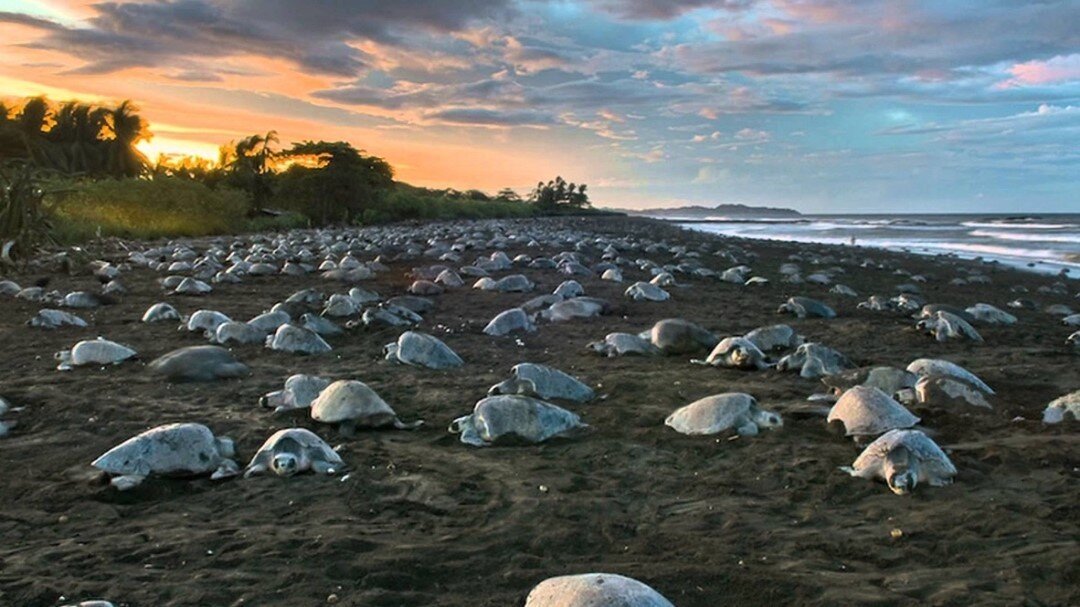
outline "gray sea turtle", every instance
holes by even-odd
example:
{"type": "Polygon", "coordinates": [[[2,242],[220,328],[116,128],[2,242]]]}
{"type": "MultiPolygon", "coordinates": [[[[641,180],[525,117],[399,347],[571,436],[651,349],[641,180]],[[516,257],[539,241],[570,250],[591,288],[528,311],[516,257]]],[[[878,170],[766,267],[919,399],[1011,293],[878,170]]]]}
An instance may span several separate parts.
{"type": "Polygon", "coordinates": [[[780,305],[777,311],[779,313],[794,313],[799,319],[810,318],[825,318],[830,319],[836,317],[836,313],[832,308],[820,301],[805,297],[797,296],[789,298],[785,303],[780,305]]]}
{"type": "Polygon", "coordinates": [[[672,603],[656,591],[642,582],[616,574],[602,573],[589,573],[549,578],[534,587],[526,598],[525,607],[675,607],[672,603]]]}
{"type": "Polygon", "coordinates": [[[201,296],[210,293],[213,289],[209,284],[197,279],[189,277],[185,277],[174,290],[174,293],[181,295],[196,296],[201,296]]]}
{"type": "Polygon", "coordinates": [[[855,366],[846,356],[835,350],[817,342],[802,343],[793,353],[780,359],[777,364],[777,369],[781,371],[798,369],[801,377],[808,378],[818,378],[822,376],[835,374],[855,366]]]}
{"type": "Polygon", "coordinates": [[[113,486],[121,491],[133,488],[151,475],[170,476],[196,476],[208,474],[215,480],[232,476],[238,473],[238,465],[231,459],[236,455],[233,443],[229,438],[217,437],[204,425],[193,423],[181,423],[159,426],[136,436],[111,449],[90,464],[109,475],[113,486]]]}
{"type": "Polygon", "coordinates": [[[1017,317],[996,307],[989,304],[982,303],[978,303],[973,306],[969,307],[965,310],[973,319],[986,324],[1001,325],[1014,325],[1017,321],[1017,317]]]}
{"type": "Polygon", "coordinates": [[[264,343],[267,337],[266,333],[252,326],[248,323],[236,321],[229,321],[219,325],[211,334],[210,341],[216,344],[228,344],[232,343],[244,345],[264,343]]]}
{"type": "Polygon", "coordinates": [[[342,318],[356,315],[360,312],[361,304],[348,295],[337,293],[333,293],[327,300],[323,307],[322,314],[328,317],[342,318]]]}
{"type": "Polygon", "coordinates": [[[532,290],[536,285],[525,276],[520,274],[515,274],[503,277],[494,283],[494,290],[501,292],[527,292],[532,290]]]}
{"type": "Polygon", "coordinates": [[[141,318],[141,322],[146,323],[155,323],[170,320],[181,320],[180,314],[175,307],[167,303],[161,302],[153,305],[149,307],[141,318]]]}
{"type": "Polygon", "coordinates": [[[573,437],[589,429],[576,414],[548,402],[527,396],[515,395],[497,395],[487,397],[477,402],[471,414],[454,420],[450,426],[449,431],[460,435],[460,440],[464,443],[476,446],[516,442],[537,443],[556,437],[573,437]]]}
{"type": "Polygon", "coordinates": [[[751,395],[743,393],[726,393],[710,396],[700,399],[677,410],[667,417],[664,424],[683,434],[694,435],[710,435],[734,428],[739,435],[748,436],[755,436],[761,428],[774,428],[782,426],[782,420],[779,414],[762,409],[751,395]]]}
{"type": "Polygon", "coordinates": [[[847,436],[860,437],[877,436],[889,430],[911,428],[921,420],[887,394],[876,388],[867,386],[856,386],[843,393],[829,412],[827,420],[830,424],[834,422],[841,422],[847,436]]]}
{"type": "Polygon", "coordinates": [[[721,341],[716,336],[695,323],[679,318],[671,318],[658,321],[649,331],[639,334],[643,338],[648,339],[653,345],[665,354],[672,355],[688,354],[714,348],[721,341]]]}
{"type": "Polygon", "coordinates": [[[914,387],[900,391],[896,398],[905,404],[919,404],[937,406],[944,406],[958,403],[991,410],[992,406],[987,398],[988,394],[973,383],[953,376],[944,376],[931,375],[919,377],[914,387]]]}
{"type": "MultiPolygon", "coordinates": [[[[394,313],[385,306],[381,305],[376,307],[371,307],[364,310],[361,320],[365,326],[391,326],[391,327],[416,325],[418,321],[414,321],[411,316],[407,318],[394,313]]],[[[351,327],[351,321],[345,325],[351,327]]]]}
{"type": "Polygon", "coordinates": [[[671,273],[664,271],[659,271],[649,282],[659,287],[676,286],[676,281],[674,277],[671,273]]]}
{"type": "Polygon", "coordinates": [[[293,410],[310,408],[311,404],[326,387],[330,385],[331,381],[316,376],[300,374],[291,375],[285,382],[283,389],[265,394],[260,400],[260,404],[264,407],[273,409],[275,413],[282,413],[293,410]]]}
{"type": "Polygon", "coordinates": [[[585,402],[592,400],[595,396],[593,389],[569,374],[549,366],[525,362],[514,366],[511,370],[513,377],[491,387],[488,391],[488,395],[515,394],[537,397],[546,400],[551,399],[585,402]]]}
{"type": "Polygon", "coordinates": [[[443,287],[433,282],[426,280],[416,280],[408,287],[407,292],[414,295],[427,296],[442,294],[445,290],[443,287]]]}
{"type": "Polygon", "coordinates": [[[719,342],[705,360],[692,359],[690,363],[697,364],[746,370],[759,370],[771,367],[761,350],[753,342],[741,337],[727,337],[719,342]]]}
{"type": "Polygon", "coordinates": [[[611,282],[622,282],[624,279],[622,271],[618,268],[609,268],[604,270],[600,277],[602,281],[603,280],[611,282]]]}
{"type": "MultiPolygon", "coordinates": [[[[11,429],[15,427],[15,422],[11,422],[0,419],[0,437],[4,437],[9,433],[11,429]]],[[[0,418],[2,418],[11,408],[8,402],[4,398],[0,397],[0,418]]]]}
{"type": "Polygon", "coordinates": [[[323,439],[309,430],[302,428],[289,428],[277,431],[266,440],[256,453],[248,465],[244,474],[245,479],[272,470],[277,476],[287,477],[310,470],[317,474],[334,475],[345,467],[344,461],[323,439]]]}
{"type": "Polygon", "coordinates": [[[600,354],[610,357],[633,355],[658,355],[662,352],[648,340],[639,335],[617,332],[608,334],[602,341],[592,342],[587,345],[588,348],[600,354]]]}
{"type": "Polygon", "coordinates": [[[744,338],[752,343],[764,352],[770,352],[778,350],[785,350],[797,347],[805,342],[805,338],[797,333],[793,328],[785,323],[757,328],[745,334],[744,338]]]}
{"type": "Polygon", "coordinates": [[[164,355],[149,363],[147,367],[150,372],[165,376],[170,382],[206,382],[222,379],[242,378],[250,374],[249,368],[234,358],[231,352],[222,347],[205,345],[180,348],[164,355]]]}
{"type": "Polygon", "coordinates": [[[566,280],[559,284],[553,292],[554,295],[558,295],[565,299],[568,299],[583,296],[585,295],[585,291],[581,284],[575,280],[566,280]]]}
{"type": "Polygon", "coordinates": [[[1060,423],[1071,417],[1072,421],[1080,421],[1080,390],[1078,390],[1060,397],[1050,402],[1046,407],[1043,413],[1043,422],[1047,424],[1055,424],[1060,423]]]}
{"type": "Polygon", "coordinates": [[[217,328],[220,325],[231,320],[228,316],[220,312],[211,310],[198,310],[191,315],[184,326],[190,332],[201,331],[208,334],[212,334],[217,328]]]}
{"type": "Polygon", "coordinates": [[[627,288],[624,294],[627,298],[636,301],[652,301],[656,302],[669,300],[671,296],[668,292],[656,285],[646,282],[638,281],[627,288]]]}
{"type": "Polygon", "coordinates": [[[70,370],[75,366],[97,365],[101,366],[118,364],[137,356],[137,352],[129,347],[99,337],[93,340],[86,340],[78,342],[69,350],[57,352],[55,358],[59,361],[58,370],[70,370]]]}
{"type": "Polygon", "coordinates": [[[962,367],[950,361],[939,359],[920,358],[913,361],[907,366],[907,371],[911,372],[920,377],[929,376],[951,376],[965,381],[974,385],[989,395],[994,395],[995,391],[982,380],[973,373],[962,367]]]}
{"type": "Polygon", "coordinates": [[[428,334],[414,331],[407,331],[400,335],[397,341],[384,346],[385,359],[392,361],[439,370],[458,367],[464,364],[463,360],[443,342],[437,338],[428,334]]]}
{"type": "Polygon", "coordinates": [[[265,343],[266,347],[277,351],[313,355],[329,352],[333,349],[321,336],[314,332],[299,326],[291,324],[285,324],[278,328],[274,335],[267,337],[265,343]]]}
{"type": "Polygon", "coordinates": [[[1071,346],[1076,353],[1080,354],[1080,330],[1079,330],[1069,335],[1066,339],[1066,345],[1071,346]]]}
{"type": "Polygon", "coordinates": [[[335,336],[343,334],[344,330],[332,321],[324,317],[309,312],[302,315],[300,319],[301,326],[306,329],[325,337],[330,336],[335,336]]]}
{"type": "Polygon", "coordinates": [[[952,313],[938,310],[932,317],[921,319],[916,324],[916,329],[934,336],[939,343],[956,338],[965,338],[979,343],[983,342],[983,338],[966,320],[952,313]]]}
{"type": "Polygon", "coordinates": [[[73,314],[60,310],[46,308],[41,310],[27,322],[27,326],[46,329],[55,329],[66,326],[83,327],[87,327],[87,322],[73,314]]]}
{"type": "Polygon", "coordinates": [[[75,309],[91,309],[99,307],[104,303],[103,299],[95,294],[84,291],[77,291],[66,294],[60,302],[62,306],[75,309]]]}
{"type": "Polygon", "coordinates": [[[247,324],[265,336],[274,332],[281,326],[291,321],[290,314],[280,309],[274,311],[268,312],[258,315],[247,322],[247,324]]]}
{"type": "Polygon", "coordinates": [[[561,322],[581,318],[589,318],[599,316],[607,312],[610,307],[606,301],[595,298],[582,296],[554,303],[547,310],[540,311],[540,317],[551,322],[561,322]]]}
{"type": "Polygon", "coordinates": [[[519,331],[529,332],[533,332],[537,330],[536,325],[525,311],[520,308],[512,308],[501,312],[492,319],[483,329],[483,333],[494,336],[500,336],[519,331]]]}
{"type": "Polygon", "coordinates": [[[840,468],[854,477],[884,480],[892,492],[899,495],[909,494],[920,483],[936,487],[950,485],[957,472],[955,466],[935,442],[919,430],[894,429],[887,432],[868,445],[851,466],[840,468]]]}
{"type": "Polygon", "coordinates": [[[407,423],[401,421],[391,407],[373,390],[362,382],[354,380],[339,380],[330,384],[311,403],[311,418],[319,422],[339,425],[339,431],[346,436],[352,435],[357,427],[381,428],[392,427],[399,429],[414,429],[422,425],[422,421],[407,423]]]}
{"type": "Polygon", "coordinates": [[[829,387],[831,392],[837,396],[841,395],[849,389],[859,385],[877,388],[886,394],[892,396],[903,390],[914,388],[918,378],[915,374],[905,370],[887,366],[877,366],[843,370],[834,374],[826,375],[821,377],[822,383],[829,387]]]}

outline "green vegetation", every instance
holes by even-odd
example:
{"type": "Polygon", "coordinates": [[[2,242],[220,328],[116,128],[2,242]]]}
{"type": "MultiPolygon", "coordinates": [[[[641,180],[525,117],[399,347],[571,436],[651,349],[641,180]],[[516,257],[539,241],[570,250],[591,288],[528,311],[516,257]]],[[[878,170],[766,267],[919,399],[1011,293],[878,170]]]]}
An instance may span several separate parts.
{"type": "Polygon", "coordinates": [[[135,146],[152,136],[134,104],[127,100],[114,107],[76,102],[52,103],[38,96],[14,107],[0,104],[0,167],[5,169],[3,196],[0,200],[0,241],[8,263],[49,242],[77,242],[104,236],[147,238],[203,235],[346,224],[368,225],[403,220],[429,220],[475,218],[511,218],[592,212],[584,184],[567,183],[562,177],[539,183],[526,199],[508,187],[492,196],[478,190],[432,190],[394,181],[394,170],[385,160],[353,147],[349,142],[303,141],[282,150],[275,130],[223,145],[217,163],[198,158],[160,159],[153,167],[135,146]]]}

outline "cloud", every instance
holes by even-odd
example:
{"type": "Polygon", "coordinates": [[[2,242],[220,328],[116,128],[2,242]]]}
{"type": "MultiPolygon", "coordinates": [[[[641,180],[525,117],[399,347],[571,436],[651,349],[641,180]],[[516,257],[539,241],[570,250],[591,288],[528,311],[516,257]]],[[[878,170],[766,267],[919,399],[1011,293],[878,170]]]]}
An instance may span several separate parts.
{"type": "Polygon", "coordinates": [[[1076,81],[1080,81],[1080,53],[1064,56],[1056,56],[1044,61],[1031,61],[1015,64],[1008,70],[1012,78],[999,84],[1001,88],[1042,85],[1076,81]]]}
{"type": "Polygon", "coordinates": [[[450,108],[424,114],[425,118],[432,121],[457,125],[492,127],[514,127],[519,126],[542,127],[554,125],[558,123],[557,119],[552,115],[542,112],[528,110],[514,111],[503,111],[491,109],[467,108],[450,108]]]}
{"type": "Polygon", "coordinates": [[[593,0],[593,4],[602,10],[624,18],[638,20],[667,20],[675,18],[691,11],[704,8],[731,11],[741,11],[754,4],[754,0],[593,0]]]}

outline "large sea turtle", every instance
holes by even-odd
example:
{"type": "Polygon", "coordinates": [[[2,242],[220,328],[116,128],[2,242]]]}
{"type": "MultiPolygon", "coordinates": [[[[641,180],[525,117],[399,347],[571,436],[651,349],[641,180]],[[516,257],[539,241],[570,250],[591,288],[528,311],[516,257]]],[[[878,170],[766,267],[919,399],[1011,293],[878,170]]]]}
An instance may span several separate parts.
{"type": "Polygon", "coordinates": [[[291,324],[286,324],[279,327],[273,335],[267,337],[265,344],[267,348],[274,350],[295,353],[312,355],[325,353],[332,350],[331,346],[317,333],[299,326],[291,324]]]}
{"type": "Polygon", "coordinates": [[[544,580],[532,589],[526,599],[525,607],[675,607],[672,603],[656,591],[642,582],[616,574],[602,573],[583,574],[555,577],[544,580]]]}
{"type": "Polygon", "coordinates": [[[846,369],[854,368],[854,364],[843,354],[822,344],[815,342],[803,343],[792,353],[780,359],[777,364],[777,369],[781,371],[788,370],[799,370],[800,376],[807,378],[817,378],[838,373],[846,369]]]}
{"type": "Polygon", "coordinates": [[[396,341],[384,346],[385,358],[391,361],[438,370],[458,367],[463,365],[464,361],[451,349],[444,342],[429,334],[413,331],[405,331],[396,341]]]}
{"type": "Polygon", "coordinates": [[[217,437],[206,426],[195,423],[178,423],[159,426],[142,433],[111,449],[90,464],[109,475],[113,486],[120,490],[128,490],[138,485],[150,475],[171,476],[196,476],[208,474],[215,480],[238,474],[238,465],[231,459],[236,455],[233,443],[229,438],[217,437]]]}
{"type": "Polygon", "coordinates": [[[323,390],[330,385],[331,381],[316,376],[300,374],[295,374],[286,379],[282,390],[274,391],[266,394],[260,398],[260,403],[263,407],[273,409],[276,414],[299,409],[307,409],[323,390]]]}
{"type": "Polygon", "coordinates": [[[1043,422],[1047,424],[1053,424],[1060,423],[1070,418],[1074,421],[1080,421],[1080,390],[1078,390],[1060,397],[1050,402],[1046,407],[1043,413],[1043,422]]]}
{"type": "Polygon", "coordinates": [[[578,415],[548,402],[527,396],[515,395],[498,395],[485,398],[475,404],[472,414],[455,419],[450,426],[450,432],[460,435],[461,442],[476,446],[510,443],[538,443],[557,437],[573,437],[588,429],[588,425],[583,423],[578,415]]]}
{"type": "Polygon", "coordinates": [[[742,337],[728,337],[720,341],[704,361],[695,359],[691,363],[747,370],[759,370],[768,368],[772,366],[766,359],[762,351],[751,341],[742,337]]]}
{"type": "Polygon", "coordinates": [[[840,468],[854,477],[885,480],[891,491],[899,495],[909,494],[920,483],[938,487],[949,485],[957,472],[955,466],[936,443],[922,432],[917,430],[894,429],[885,433],[865,448],[851,466],[840,468]]]}
{"type": "Polygon", "coordinates": [[[118,364],[137,356],[137,352],[129,347],[98,337],[97,339],[80,341],[69,350],[57,352],[55,358],[59,361],[58,370],[70,370],[77,366],[97,365],[101,366],[118,364]]]}
{"type": "Polygon", "coordinates": [[[525,362],[514,366],[511,370],[513,377],[491,387],[488,392],[489,395],[507,394],[517,394],[537,397],[541,399],[552,399],[585,402],[592,400],[595,396],[593,389],[574,377],[560,370],[544,365],[525,362]]]}
{"type": "Polygon", "coordinates": [[[855,386],[847,391],[839,398],[830,411],[827,419],[828,423],[838,422],[842,424],[846,435],[858,438],[876,436],[893,429],[904,429],[912,427],[921,420],[914,415],[898,402],[877,388],[866,386],[855,386]]]}
{"type": "Polygon", "coordinates": [[[756,436],[761,428],[774,428],[782,426],[782,420],[779,414],[761,409],[753,395],[742,393],[724,393],[700,399],[677,410],[667,417],[665,424],[683,434],[694,435],[704,435],[715,434],[733,428],[740,436],[756,436]]]}
{"type": "Polygon", "coordinates": [[[354,380],[339,380],[326,387],[311,404],[311,416],[314,421],[339,425],[339,431],[346,436],[352,435],[357,427],[367,427],[374,428],[393,427],[399,429],[414,429],[422,425],[422,421],[407,423],[401,421],[391,407],[373,390],[362,382],[354,380]]]}
{"type": "Polygon", "coordinates": [[[521,308],[512,308],[501,312],[492,319],[483,329],[483,333],[494,336],[501,336],[520,331],[527,332],[534,332],[537,328],[535,324],[526,312],[521,308]]]}
{"type": "Polygon", "coordinates": [[[333,475],[342,470],[345,464],[339,455],[321,438],[309,430],[302,428],[288,428],[276,432],[268,438],[256,453],[248,465],[244,474],[245,478],[270,471],[279,476],[286,477],[309,470],[319,474],[333,475]]]}
{"type": "Polygon", "coordinates": [[[662,319],[654,324],[650,330],[642,333],[641,337],[647,339],[657,348],[665,354],[671,355],[688,354],[704,350],[711,350],[721,341],[713,334],[695,323],[679,318],[662,319]]]}
{"type": "Polygon", "coordinates": [[[189,346],[172,351],[150,362],[147,367],[149,371],[163,376],[170,382],[206,382],[222,379],[240,378],[250,374],[249,368],[241,362],[237,361],[230,351],[219,346],[189,346]]]}

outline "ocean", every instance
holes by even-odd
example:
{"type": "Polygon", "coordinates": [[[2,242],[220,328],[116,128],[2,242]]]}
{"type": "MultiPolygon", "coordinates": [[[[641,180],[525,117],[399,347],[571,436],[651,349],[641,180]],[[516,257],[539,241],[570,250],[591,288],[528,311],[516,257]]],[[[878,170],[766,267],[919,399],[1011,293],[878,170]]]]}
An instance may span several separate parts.
{"type": "Polygon", "coordinates": [[[720,217],[700,219],[663,217],[686,228],[717,234],[747,238],[848,245],[854,240],[855,245],[929,255],[954,255],[960,258],[994,260],[1023,270],[1056,274],[1064,270],[1071,276],[1080,278],[1080,214],[1040,214],[1035,216],[973,215],[805,215],[794,218],[771,219],[733,218],[720,217]]]}

